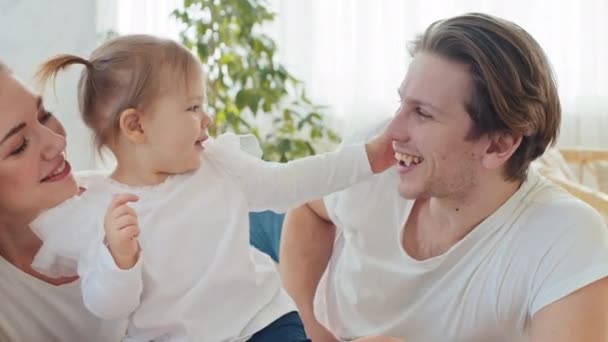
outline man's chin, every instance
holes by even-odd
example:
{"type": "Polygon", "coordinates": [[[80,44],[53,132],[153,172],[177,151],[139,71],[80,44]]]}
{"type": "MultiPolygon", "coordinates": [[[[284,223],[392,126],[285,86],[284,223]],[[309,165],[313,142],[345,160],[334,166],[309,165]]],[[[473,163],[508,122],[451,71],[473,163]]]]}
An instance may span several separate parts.
{"type": "Polygon", "coordinates": [[[405,199],[412,200],[418,198],[420,194],[420,191],[407,187],[407,188],[400,186],[398,190],[399,193],[401,197],[405,199]]]}

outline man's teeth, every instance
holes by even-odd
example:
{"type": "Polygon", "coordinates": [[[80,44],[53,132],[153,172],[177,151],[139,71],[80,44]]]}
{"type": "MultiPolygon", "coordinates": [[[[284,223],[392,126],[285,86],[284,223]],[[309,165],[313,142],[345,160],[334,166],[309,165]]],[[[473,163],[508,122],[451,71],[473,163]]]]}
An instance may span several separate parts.
{"type": "Polygon", "coordinates": [[[398,153],[399,152],[395,153],[395,158],[399,163],[404,165],[405,166],[409,166],[413,164],[418,164],[423,161],[423,158],[417,156],[413,156],[413,155],[398,153]]]}

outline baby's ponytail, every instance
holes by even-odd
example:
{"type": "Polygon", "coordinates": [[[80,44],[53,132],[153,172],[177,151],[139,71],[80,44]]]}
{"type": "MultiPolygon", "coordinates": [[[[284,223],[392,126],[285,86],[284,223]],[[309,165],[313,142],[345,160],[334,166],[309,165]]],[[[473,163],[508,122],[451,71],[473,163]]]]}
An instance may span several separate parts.
{"type": "Polygon", "coordinates": [[[73,64],[78,64],[85,65],[88,69],[92,69],[93,67],[92,63],[85,59],[74,55],[66,54],[62,54],[54,57],[48,60],[39,67],[35,77],[40,83],[44,87],[50,78],[55,79],[58,72],[64,69],[73,64]]]}

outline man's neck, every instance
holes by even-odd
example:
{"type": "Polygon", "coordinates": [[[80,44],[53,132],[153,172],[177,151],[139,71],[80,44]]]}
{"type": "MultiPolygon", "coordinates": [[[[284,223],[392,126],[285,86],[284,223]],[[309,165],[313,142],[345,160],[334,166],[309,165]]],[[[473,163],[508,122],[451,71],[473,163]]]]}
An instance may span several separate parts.
{"type": "Polygon", "coordinates": [[[425,259],[445,253],[449,248],[465,237],[483,221],[501,207],[518,189],[521,184],[520,182],[507,182],[503,180],[480,183],[465,195],[451,198],[443,198],[417,199],[415,207],[412,213],[414,217],[409,219],[406,233],[404,237],[404,247],[418,259],[425,259]]]}

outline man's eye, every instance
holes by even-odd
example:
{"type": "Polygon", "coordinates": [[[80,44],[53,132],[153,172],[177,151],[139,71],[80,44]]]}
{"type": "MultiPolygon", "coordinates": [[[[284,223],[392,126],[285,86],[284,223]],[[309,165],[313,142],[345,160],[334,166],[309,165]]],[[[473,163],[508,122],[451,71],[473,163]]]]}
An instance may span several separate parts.
{"type": "Polygon", "coordinates": [[[421,116],[419,117],[427,118],[431,118],[432,116],[425,113],[419,108],[421,107],[417,107],[415,111],[416,111],[417,115],[421,116]]]}

